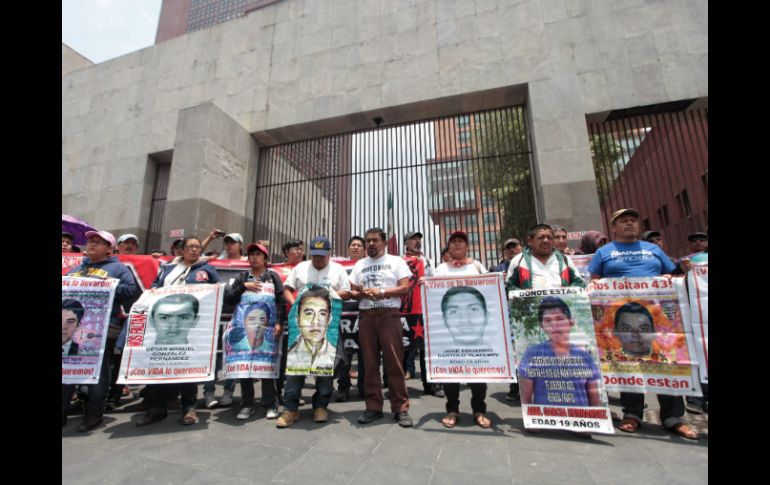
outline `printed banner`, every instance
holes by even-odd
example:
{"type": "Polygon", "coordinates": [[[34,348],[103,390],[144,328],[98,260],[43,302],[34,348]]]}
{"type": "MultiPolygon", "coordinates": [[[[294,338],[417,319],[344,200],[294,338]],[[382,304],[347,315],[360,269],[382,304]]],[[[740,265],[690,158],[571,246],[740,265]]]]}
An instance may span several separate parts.
{"type": "Polygon", "coordinates": [[[286,370],[287,375],[332,376],[334,372],[336,354],[339,337],[342,302],[336,292],[328,286],[310,283],[306,285],[298,295],[289,313],[288,347],[286,370]]]}
{"type": "Polygon", "coordinates": [[[602,379],[588,296],[584,289],[570,287],[511,291],[511,323],[514,333],[523,420],[526,428],[560,429],[614,434],[614,428],[602,379]]]}
{"type": "Polygon", "coordinates": [[[62,384],[94,384],[98,383],[106,342],[107,330],[115,293],[119,280],[111,278],[101,279],[64,276],[62,280],[62,384]]]}
{"type": "Polygon", "coordinates": [[[592,282],[589,287],[593,318],[605,386],[608,391],[615,391],[700,396],[701,392],[696,372],[697,363],[691,338],[690,322],[683,318],[679,302],[686,299],[682,278],[649,277],[645,278],[606,278],[592,282]]]}
{"type": "Polygon", "coordinates": [[[235,309],[233,316],[228,324],[223,337],[224,367],[225,378],[277,378],[280,370],[281,344],[280,335],[275,336],[275,326],[278,322],[275,300],[275,287],[269,283],[263,283],[260,293],[246,291],[242,296],[239,304],[235,309]]]}
{"type": "MultiPolygon", "coordinates": [[[[151,287],[152,283],[157,276],[160,264],[160,260],[148,255],[117,255],[120,262],[126,265],[133,273],[141,289],[143,290],[151,287]]],[[[62,276],[81,263],[85,256],[80,253],[62,253],[62,276]]]]}
{"type": "Polygon", "coordinates": [[[590,272],[588,269],[588,267],[594,255],[590,254],[588,255],[571,255],[569,256],[574,263],[580,275],[587,284],[591,281],[590,272]]]}
{"type": "Polygon", "coordinates": [[[426,277],[422,290],[424,327],[427,362],[427,382],[514,382],[513,350],[510,343],[510,328],[508,318],[508,305],[505,293],[503,275],[497,272],[485,275],[454,277],[426,277]]]}
{"type": "Polygon", "coordinates": [[[224,285],[220,283],[172,286],[147,290],[132,307],[129,315],[126,345],[122,355],[120,373],[117,382],[123,384],[179,383],[208,381],[214,379],[214,359],[216,355],[218,333],[224,285]]]}
{"type": "Polygon", "coordinates": [[[699,364],[700,381],[704,383],[708,383],[708,263],[693,263],[692,268],[687,274],[688,281],[689,297],[692,327],[694,338],[694,344],[699,364]]]}

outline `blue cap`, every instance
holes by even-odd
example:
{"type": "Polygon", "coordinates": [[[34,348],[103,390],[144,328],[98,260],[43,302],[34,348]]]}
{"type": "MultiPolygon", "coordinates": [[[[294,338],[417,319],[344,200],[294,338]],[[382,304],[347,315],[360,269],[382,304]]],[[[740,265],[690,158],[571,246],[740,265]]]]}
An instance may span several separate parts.
{"type": "Polygon", "coordinates": [[[320,255],[321,256],[326,256],[330,254],[331,248],[331,244],[328,238],[321,236],[319,236],[312,239],[310,243],[310,249],[309,254],[312,256],[320,255]]]}

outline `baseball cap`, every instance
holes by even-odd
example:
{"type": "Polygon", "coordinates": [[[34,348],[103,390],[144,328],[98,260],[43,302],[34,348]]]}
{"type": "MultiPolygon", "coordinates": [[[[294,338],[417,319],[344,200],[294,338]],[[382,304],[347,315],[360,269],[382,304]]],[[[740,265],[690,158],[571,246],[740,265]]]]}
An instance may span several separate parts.
{"type": "Polygon", "coordinates": [[[224,238],[224,242],[227,242],[228,238],[235,242],[237,242],[241,244],[243,244],[243,240],[242,236],[238,233],[229,233],[231,234],[227,234],[224,238]]]}
{"type": "Polygon", "coordinates": [[[118,238],[117,243],[119,244],[129,239],[134,239],[138,245],[139,243],[138,238],[136,235],[132,234],[123,234],[118,238]]]}
{"type": "Polygon", "coordinates": [[[468,242],[468,238],[466,233],[458,230],[454,232],[449,236],[448,241],[452,241],[451,240],[456,237],[459,237],[463,239],[467,242],[468,242]]]}
{"type": "Polygon", "coordinates": [[[108,242],[113,248],[116,246],[115,239],[113,235],[109,232],[105,231],[88,231],[85,233],[85,237],[88,238],[92,236],[97,236],[108,242]]]}
{"type": "Polygon", "coordinates": [[[406,233],[403,239],[404,243],[405,243],[409,240],[415,237],[419,237],[422,238],[423,234],[419,232],[415,231],[411,231],[407,233],[406,233]]]}
{"type": "Polygon", "coordinates": [[[265,256],[266,258],[269,257],[268,251],[264,245],[257,243],[252,243],[247,246],[246,252],[247,250],[247,254],[251,253],[256,250],[262,252],[265,256]]]}
{"type": "Polygon", "coordinates": [[[329,255],[331,248],[331,244],[328,238],[321,236],[319,236],[312,239],[309,248],[310,248],[309,255],[314,256],[318,255],[321,256],[325,256],[329,255]]]}
{"type": "Polygon", "coordinates": [[[514,245],[520,246],[521,244],[519,240],[515,238],[508,238],[510,239],[506,240],[503,246],[503,248],[505,248],[511,244],[516,244],[514,245]]]}
{"type": "Polygon", "coordinates": [[[611,223],[612,224],[614,224],[615,220],[622,216],[623,215],[627,214],[631,214],[632,215],[638,219],[640,216],[640,214],[638,210],[632,208],[629,208],[625,209],[621,209],[617,211],[612,214],[611,223]]]}
{"type": "Polygon", "coordinates": [[[657,231],[645,231],[642,235],[641,239],[644,241],[648,241],[650,239],[654,237],[661,237],[661,234],[657,231]]]}
{"type": "Polygon", "coordinates": [[[706,233],[702,232],[696,232],[691,234],[687,236],[688,241],[692,241],[697,238],[704,238],[708,241],[708,236],[706,233]]]}

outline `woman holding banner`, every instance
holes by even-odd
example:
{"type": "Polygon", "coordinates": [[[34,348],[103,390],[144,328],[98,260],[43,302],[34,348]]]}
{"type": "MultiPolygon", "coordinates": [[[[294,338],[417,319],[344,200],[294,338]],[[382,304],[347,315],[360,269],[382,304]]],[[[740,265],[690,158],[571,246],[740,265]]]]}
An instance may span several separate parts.
{"type": "MultiPolygon", "coordinates": [[[[262,244],[252,243],[247,246],[247,256],[250,269],[240,274],[225,290],[224,300],[226,304],[237,305],[246,291],[261,292],[263,284],[273,284],[277,317],[271,333],[267,331],[272,317],[266,310],[267,305],[260,306],[258,302],[248,307],[244,315],[241,340],[231,331],[225,345],[234,345],[234,350],[254,350],[263,344],[266,332],[278,341],[282,333],[282,323],[286,320],[286,301],[283,295],[283,286],[280,276],[275,271],[268,269],[268,250],[262,244]]],[[[262,406],[267,409],[266,414],[267,419],[274,419],[278,417],[277,379],[261,378],[262,406]]],[[[254,387],[252,378],[241,378],[242,407],[236,418],[240,420],[248,420],[255,412],[254,387]]]]}
{"type": "MultiPolygon", "coordinates": [[[[471,287],[450,288],[442,302],[442,311],[446,325],[455,341],[461,344],[480,339],[486,326],[487,310],[483,295],[471,287]],[[457,306],[464,316],[452,316],[452,306],[457,306]]],[[[467,257],[468,241],[466,233],[462,231],[456,231],[450,235],[447,246],[452,260],[438,265],[435,274],[439,276],[459,276],[483,274],[488,272],[480,262],[467,257]]],[[[485,398],[487,389],[487,383],[469,383],[472,395],[471,404],[476,424],[483,428],[490,428],[491,420],[485,416],[486,410],[485,398]]],[[[455,428],[459,417],[459,401],[460,383],[444,383],[444,389],[446,396],[446,414],[441,423],[447,428],[455,428]]]]}
{"type": "MultiPolygon", "coordinates": [[[[220,282],[220,278],[215,268],[207,264],[207,258],[201,258],[201,243],[199,238],[191,236],[182,240],[181,247],[181,254],[169,263],[161,267],[158,275],[152,285],[153,288],[190,284],[211,284],[220,282]]],[[[181,422],[184,426],[198,423],[198,418],[195,410],[198,383],[184,383],[182,384],[152,384],[147,386],[149,392],[146,398],[148,402],[148,411],[136,425],[141,427],[166,418],[168,402],[174,400],[181,392],[183,416],[181,422]]],[[[178,320],[181,316],[172,317],[178,320]]]]}

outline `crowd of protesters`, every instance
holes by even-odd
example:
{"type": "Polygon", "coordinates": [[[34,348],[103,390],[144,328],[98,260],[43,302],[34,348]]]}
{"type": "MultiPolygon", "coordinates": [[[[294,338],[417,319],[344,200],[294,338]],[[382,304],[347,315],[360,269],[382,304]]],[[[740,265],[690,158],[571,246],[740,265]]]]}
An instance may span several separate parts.
{"type": "MultiPolygon", "coordinates": [[[[275,335],[286,334],[288,310],[300,290],[309,283],[328,282],[342,299],[358,305],[359,340],[357,349],[345,349],[345,358],[338,360],[334,377],[316,377],[312,402],[314,422],[327,422],[329,401],[347,402],[355,378],[359,395],[366,403],[358,423],[367,424],[383,417],[383,380],[388,389],[393,419],[404,427],[412,426],[406,381],[416,376],[415,358],[419,353],[420,371],[424,393],[446,399],[447,414],[440,420],[445,427],[454,428],[460,416],[459,384],[434,384],[427,382],[424,342],[413,335],[405,349],[401,316],[405,317],[410,326],[422,323],[422,313],[413,300],[426,276],[483,274],[489,271],[504,273],[508,289],[586,286],[570,256],[594,254],[589,267],[592,280],[604,277],[673,275],[687,273],[693,261],[707,261],[708,233],[698,232],[688,235],[690,254],[677,260],[667,255],[660,231],[640,232],[640,213],[634,209],[623,209],[611,215],[612,240],[598,231],[585,231],[575,249],[568,248],[568,231],[561,227],[538,223],[529,231],[524,244],[513,236],[502,244],[503,259],[487,269],[469,256],[469,237],[464,231],[451,232],[435,266],[422,252],[422,233],[414,231],[404,236],[405,253],[402,257],[386,254],[388,235],[380,228],[371,228],[362,236],[352,236],[348,242],[347,259],[355,263],[350,274],[330,257],[333,251],[330,240],[320,235],[311,241],[310,260],[306,258],[303,240],[288,240],[281,248],[286,264],[279,269],[270,268],[268,241],[257,241],[245,246],[242,235],[214,229],[202,240],[194,236],[174,240],[169,249],[170,262],[164,258],[152,287],[220,282],[220,276],[209,260],[247,260],[249,268],[225,286],[225,304],[236,305],[244,291],[258,291],[265,282],[274,284],[278,314],[275,335]],[[364,284],[363,275],[371,267],[387,268],[377,289],[364,284]],[[641,263],[622,258],[624,253],[641,249],[655,255],[641,263]],[[207,247],[221,237],[224,243],[221,253],[207,247]],[[350,366],[355,355],[359,369],[350,366]]],[[[84,249],[75,246],[73,235],[62,231],[62,253],[83,253],[83,261],[66,274],[76,276],[119,279],[109,324],[106,347],[99,382],[88,386],[62,385],[62,427],[76,403],[81,404],[85,417],[76,430],[82,433],[100,426],[105,411],[114,408],[132,391],[116,383],[128,312],[142,292],[133,275],[118,259],[116,254],[138,255],[139,239],[135,234],[122,234],[117,240],[108,231],[89,231],[84,249]]],[[[280,375],[277,379],[261,379],[261,403],[268,419],[277,419],[277,428],[287,428],[298,420],[304,376],[285,376],[287,339],[284,337],[280,375]]],[[[142,427],[167,418],[167,410],[181,395],[182,425],[197,424],[198,383],[146,385],[140,392],[144,414],[135,424],[142,427]]],[[[685,406],[683,397],[658,395],[662,425],[679,436],[698,440],[698,433],[683,422],[685,406]]],[[[645,395],[621,392],[623,416],[618,429],[633,433],[641,426],[645,395]]],[[[493,423],[486,415],[486,383],[472,383],[470,403],[476,425],[488,429],[493,423]]],[[[224,380],[222,397],[216,397],[214,380],[203,383],[205,408],[232,405],[236,379],[224,380]]],[[[254,379],[240,379],[242,398],[237,420],[250,419],[255,413],[254,379]]],[[[704,398],[687,398],[696,413],[707,409],[708,392],[704,385],[704,398]]],[[[505,400],[520,401],[519,386],[513,383],[505,400]]],[[[65,338],[63,315],[63,356],[76,344],[65,338]]],[[[63,314],[77,316],[78,309],[63,303],[63,314]]],[[[161,248],[148,251],[155,258],[168,256],[161,248]]]]}

